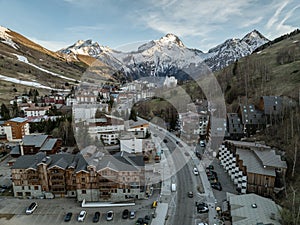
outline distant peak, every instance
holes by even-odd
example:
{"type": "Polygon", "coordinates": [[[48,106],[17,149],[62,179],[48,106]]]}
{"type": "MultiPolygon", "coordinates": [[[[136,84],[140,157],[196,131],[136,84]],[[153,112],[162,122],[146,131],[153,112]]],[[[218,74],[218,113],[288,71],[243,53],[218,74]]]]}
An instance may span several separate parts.
{"type": "Polygon", "coordinates": [[[175,35],[170,33],[167,34],[159,40],[160,42],[168,44],[168,43],[172,43],[176,44],[181,47],[184,47],[184,45],[180,39],[175,35]]]}
{"type": "Polygon", "coordinates": [[[269,40],[261,34],[258,30],[254,29],[254,30],[245,35],[243,39],[245,40],[246,39],[250,39],[257,38],[265,40],[269,40]]]}

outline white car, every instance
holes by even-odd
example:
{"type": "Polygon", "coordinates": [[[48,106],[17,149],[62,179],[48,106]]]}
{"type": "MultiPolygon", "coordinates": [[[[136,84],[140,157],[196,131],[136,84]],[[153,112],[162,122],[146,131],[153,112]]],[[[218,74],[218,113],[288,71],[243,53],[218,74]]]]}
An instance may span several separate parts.
{"type": "Polygon", "coordinates": [[[78,216],[78,220],[79,222],[83,222],[86,216],[86,211],[83,210],[83,212],[82,210],[78,216]]]}
{"type": "Polygon", "coordinates": [[[26,210],[26,214],[32,214],[35,210],[37,207],[37,203],[36,202],[32,202],[26,210]]]}
{"type": "Polygon", "coordinates": [[[194,166],[193,171],[194,175],[199,175],[198,169],[195,167],[194,166]]]}
{"type": "Polygon", "coordinates": [[[106,214],[106,220],[109,221],[113,220],[114,215],[113,211],[108,211],[106,214]]]}

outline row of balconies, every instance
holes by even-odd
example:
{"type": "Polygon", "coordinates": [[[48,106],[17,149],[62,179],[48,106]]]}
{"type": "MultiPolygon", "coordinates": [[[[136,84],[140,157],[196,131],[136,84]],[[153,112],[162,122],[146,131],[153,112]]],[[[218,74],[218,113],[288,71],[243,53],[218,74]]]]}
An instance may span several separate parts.
{"type": "Polygon", "coordinates": [[[241,193],[245,194],[247,189],[247,176],[245,176],[243,175],[243,171],[240,170],[236,162],[236,157],[223,145],[221,145],[219,149],[219,158],[221,162],[221,164],[230,177],[231,179],[237,187],[238,188],[241,190],[241,193]]]}

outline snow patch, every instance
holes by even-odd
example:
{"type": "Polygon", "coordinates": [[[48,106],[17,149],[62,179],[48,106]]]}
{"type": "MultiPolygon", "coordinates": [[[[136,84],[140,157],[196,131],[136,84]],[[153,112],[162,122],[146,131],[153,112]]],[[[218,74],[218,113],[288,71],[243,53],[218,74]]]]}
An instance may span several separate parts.
{"type": "Polygon", "coordinates": [[[19,47],[16,43],[12,41],[11,36],[6,32],[10,32],[9,31],[7,28],[0,26],[0,38],[3,39],[5,39],[1,41],[1,42],[10,46],[14,48],[14,49],[18,49],[19,47]]]}
{"type": "Polygon", "coordinates": [[[27,58],[24,56],[23,56],[16,54],[12,54],[15,55],[18,59],[18,60],[31,66],[41,71],[45,72],[54,76],[59,77],[63,79],[73,81],[75,82],[76,80],[72,78],[66,77],[64,76],[50,71],[37,66],[34,64],[29,62],[27,58]]]}

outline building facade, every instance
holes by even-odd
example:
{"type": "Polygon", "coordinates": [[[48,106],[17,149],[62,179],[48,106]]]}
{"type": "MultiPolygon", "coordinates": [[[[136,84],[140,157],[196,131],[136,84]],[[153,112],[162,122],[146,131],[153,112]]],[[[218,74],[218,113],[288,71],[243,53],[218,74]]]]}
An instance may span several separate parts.
{"type": "Polygon", "coordinates": [[[14,196],[20,198],[45,196],[46,193],[51,193],[57,197],[73,197],[80,201],[101,201],[105,200],[114,201],[119,201],[131,198],[139,199],[144,197],[144,192],[145,174],[143,161],[141,157],[133,156],[126,154],[121,154],[113,156],[105,156],[98,158],[93,156],[85,157],[80,153],[76,154],[63,153],[47,156],[44,152],[40,152],[34,155],[24,155],[18,158],[11,169],[14,196]]]}
{"type": "Polygon", "coordinates": [[[8,142],[9,141],[20,141],[24,136],[29,134],[29,124],[27,119],[19,117],[15,117],[17,118],[13,118],[5,122],[4,121],[3,127],[4,125],[4,130],[6,133],[8,142]]]}

